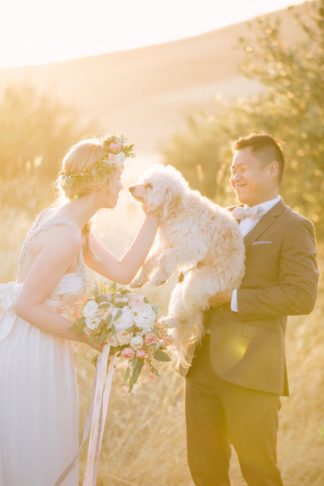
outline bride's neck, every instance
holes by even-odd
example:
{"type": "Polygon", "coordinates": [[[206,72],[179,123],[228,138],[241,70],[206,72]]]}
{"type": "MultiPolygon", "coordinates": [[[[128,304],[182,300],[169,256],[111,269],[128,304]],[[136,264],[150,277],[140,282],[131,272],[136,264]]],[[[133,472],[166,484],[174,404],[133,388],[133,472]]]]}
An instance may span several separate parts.
{"type": "Polygon", "coordinates": [[[58,211],[59,214],[66,217],[74,222],[82,229],[85,225],[96,212],[100,209],[96,200],[96,198],[91,195],[87,195],[79,199],[69,201],[61,206],[58,211]]]}

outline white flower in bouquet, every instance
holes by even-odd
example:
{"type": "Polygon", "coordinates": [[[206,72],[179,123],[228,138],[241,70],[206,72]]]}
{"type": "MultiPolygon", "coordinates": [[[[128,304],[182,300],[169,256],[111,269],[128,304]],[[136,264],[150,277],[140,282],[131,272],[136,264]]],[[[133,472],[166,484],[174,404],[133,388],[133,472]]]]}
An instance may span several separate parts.
{"type": "Polygon", "coordinates": [[[143,303],[138,305],[134,305],[131,309],[133,317],[134,324],[144,332],[147,332],[151,330],[156,319],[156,315],[154,311],[150,305],[145,303],[143,303]]]}
{"type": "Polygon", "coordinates": [[[120,332],[122,333],[118,333],[117,336],[118,345],[120,346],[124,346],[129,344],[132,337],[132,334],[128,332],[120,332]]]}
{"type": "Polygon", "coordinates": [[[114,308],[113,310],[113,324],[117,333],[124,331],[130,328],[133,324],[133,315],[129,307],[125,305],[122,309],[114,308]],[[120,315],[117,319],[114,319],[114,318],[119,311],[120,315]]]}
{"type": "Polygon", "coordinates": [[[92,330],[96,329],[99,325],[101,321],[102,320],[98,317],[95,316],[85,317],[85,321],[87,328],[92,330]]]}
{"type": "Polygon", "coordinates": [[[98,307],[99,307],[96,301],[94,300],[89,300],[85,305],[82,311],[82,313],[85,318],[90,317],[92,317],[96,315],[98,311],[98,307]]]}
{"type": "Polygon", "coordinates": [[[139,305],[144,303],[145,298],[143,294],[138,294],[134,293],[128,295],[128,305],[132,308],[139,305]]]}
{"type": "Polygon", "coordinates": [[[114,301],[116,303],[125,303],[125,305],[128,301],[128,300],[127,296],[119,294],[115,296],[114,301]]]}
{"type": "Polygon", "coordinates": [[[136,335],[132,337],[130,341],[130,346],[135,350],[139,349],[143,346],[144,342],[144,341],[141,335],[136,335]]]}
{"type": "Polygon", "coordinates": [[[109,337],[108,341],[109,345],[113,347],[118,347],[119,345],[118,338],[117,334],[113,334],[109,337]]]}

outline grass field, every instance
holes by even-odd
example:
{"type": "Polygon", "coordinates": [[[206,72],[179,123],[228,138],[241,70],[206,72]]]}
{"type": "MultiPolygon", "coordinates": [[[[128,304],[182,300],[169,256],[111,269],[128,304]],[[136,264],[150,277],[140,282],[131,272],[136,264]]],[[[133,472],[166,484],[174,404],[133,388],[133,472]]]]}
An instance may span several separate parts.
{"type": "MultiPolygon", "coordinates": [[[[149,382],[142,378],[130,395],[123,382],[123,374],[121,370],[116,371],[113,384],[110,409],[99,467],[98,486],[191,486],[186,459],[184,412],[184,381],[172,371],[170,364],[161,366],[161,378],[159,382],[149,382]]],[[[321,287],[316,307],[311,315],[290,319],[287,334],[287,356],[290,380],[291,397],[283,399],[280,414],[280,428],[278,450],[280,466],[286,486],[322,486],[324,482],[324,408],[323,404],[324,384],[324,302],[323,281],[321,287]]],[[[0,282],[15,279],[17,257],[20,245],[37,205],[32,210],[19,210],[4,206],[0,209],[2,228],[0,282]]],[[[116,211],[109,215],[103,213],[98,216],[97,230],[99,235],[116,254],[126,247],[139,225],[142,216],[138,210],[130,207],[126,199],[122,199],[116,211]],[[110,235],[119,235],[118,241],[110,235]]],[[[82,345],[74,345],[80,390],[81,424],[82,429],[89,401],[94,371],[91,361],[94,351],[82,345]]],[[[237,486],[243,484],[235,455],[231,469],[232,485],[237,486]]],[[[160,296],[155,291],[152,296],[162,307],[166,305],[168,292],[164,291],[160,296]]],[[[320,247],[319,259],[322,269],[324,262],[324,248],[320,247]]],[[[81,459],[81,472],[84,468],[85,450],[81,459]]]]}

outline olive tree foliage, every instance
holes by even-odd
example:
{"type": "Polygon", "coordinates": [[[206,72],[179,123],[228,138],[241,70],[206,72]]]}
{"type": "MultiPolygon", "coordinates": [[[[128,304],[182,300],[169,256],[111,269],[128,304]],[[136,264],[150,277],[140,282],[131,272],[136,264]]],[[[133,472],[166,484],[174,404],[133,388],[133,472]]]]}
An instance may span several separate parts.
{"type": "Polygon", "coordinates": [[[279,20],[263,17],[252,22],[250,34],[238,40],[240,47],[245,51],[245,58],[241,70],[247,78],[257,80],[263,88],[259,93],[252,97],[220,102],[216,105],[212,113],[196,113],[191,116],[184,131],[174,135],[165,151],[165,158],[180,169],[193,187],[222,204],[227,204],[234,201],[228,182],[232,140],[250,133],[268,132],[282,143],[286,161],[286,167],[281,192],[287,203],[312,219],[317,226],[318,234],[324,235],[324,105],[323,101],[324,83],[324,0],[304,4],[303,11],[293,8],[289,9],[300,29],[299,42],[288,46],[282,39],[282,27],[279,20]]]}
{"type": "Polygon", "coordinates": [[[85,130],[78,124],[78,115],[74,108],[66,106],[49,94],[42,94],[31,84],[12,85],[5,88],[0,99],[0,160],[1,206],[16,206],[34,209],[43,197],[52,198],[50,186],[57,174],[62,157],[70,145],[78,140],[85,130]]]}

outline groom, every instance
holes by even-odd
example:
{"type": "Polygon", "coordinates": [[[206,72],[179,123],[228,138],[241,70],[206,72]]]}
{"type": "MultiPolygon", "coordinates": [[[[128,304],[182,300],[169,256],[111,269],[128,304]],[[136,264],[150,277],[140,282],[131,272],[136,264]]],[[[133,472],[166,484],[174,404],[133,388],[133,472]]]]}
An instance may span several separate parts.
{"type": "Polygon", "coordinates": [[[246,253],[246,272],[240,287],[215,295],[211,300],[211,308],[205,315],[206,335],[194,353],[192,364],[186,376],[186,412],[188,459],[191,473],[195,486],[229,486],[230,443],[235,448],[246,483],[250,486],[279,486],[283,484],[276,461],[276,443],[280,403],[279,395],[288,395],[288,387],[285,357],[285,338],[286,316],[311,313],[315,302],[318,277],[315,255],[316,250],[313,226],[311,222],[285,205],[279,194],[279,187],[284,167],[284,158],[278,143],[269,135],[251,135],[234,142],[234,154],[231,170],[231,184],[241,204],[233,212],[239,221],[240,229],[245,239],[246,253]]]}

